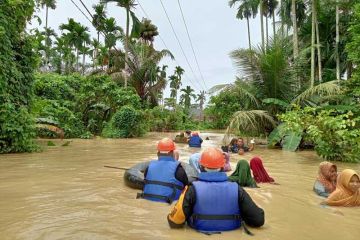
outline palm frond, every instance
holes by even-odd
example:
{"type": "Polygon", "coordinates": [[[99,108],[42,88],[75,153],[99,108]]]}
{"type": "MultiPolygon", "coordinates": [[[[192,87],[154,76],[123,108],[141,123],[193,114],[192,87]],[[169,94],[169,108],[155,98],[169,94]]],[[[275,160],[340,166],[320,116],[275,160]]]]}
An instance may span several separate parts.
{"type": "Polygon", "coordinates": [[[331,96],[341,94],[342,91],[338,80],[334,80],[336,81],[331,81],[317,85],[313,87],[309,88],[296,97],[292,102],[296,104],[298,104],[315,96],[331,96]]]}
{"type": "Polygon", "coordinates": [[[225,137],[228,137],[231,133],[248,134],[254,134],[264,132],[265,128],[274,127],[276,123],[272,116],[265,111],[261,110],[252,110],[248,111],[241,111],[235,112],[225,133],[225,137]]]}

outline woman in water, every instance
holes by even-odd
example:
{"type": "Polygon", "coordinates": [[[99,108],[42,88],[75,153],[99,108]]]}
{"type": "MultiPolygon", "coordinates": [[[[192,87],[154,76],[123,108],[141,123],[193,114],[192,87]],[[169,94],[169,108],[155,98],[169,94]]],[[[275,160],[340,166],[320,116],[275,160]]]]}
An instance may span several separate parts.
{"type": "Polygon", "coordinates": [[[356,206],[360,206],[360,178],[358,174],[354,170],[350,169],[345,169],[338,175],[336,189],[333,193],[332,192],[329,196],[325,201],[326,204],[332,206],[343,206],[347,207],[356,206]]]}
{"type": "Polygon", "coordinates": [[[250,167],[252,171],[254,178],[257,183],[274,183],[274,179],[269,176],[263,165],[261,158],[257,157],[253,157],[250,161],[250,167]]]}
{"type": "Polygon", "coordinates": [[[250,187],[255,188],[257,187],[256,183],[252,177],[251,175],[249,163],[245,160],[239,160],[236,167],[235,171],[228,177],[229,181],[237,182],[240,186],[245,187],[250,187]]]}
{"type": "Polygon", "coordinates": [[[336,165],[326,161],[320,163],[318,172],[318,176],[314,184],[313,190],[319,195],[323,197],[327,197],[335,190],[336,186],[337,171],[337,167],[336,165]]]}

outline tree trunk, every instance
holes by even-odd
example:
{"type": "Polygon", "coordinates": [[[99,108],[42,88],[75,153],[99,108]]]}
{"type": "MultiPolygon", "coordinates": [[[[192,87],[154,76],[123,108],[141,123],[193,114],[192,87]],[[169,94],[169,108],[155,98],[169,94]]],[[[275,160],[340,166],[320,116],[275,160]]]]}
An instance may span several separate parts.
{"type": "Polygon", "coordinates": [[[129,13],[130,15],[130,9],[127,8],[126,11],[127,11],[126,26],[126,31],[125,48],[125,72],[124,81],[125,79],[124,85],[126,89],[127,86],[127,78],[128,62],[128,51],[129,35],[129,23],[130,19],[129,13]]]}
{"type": "Polygon", "coordinates": [[[268,16],[266,16],[266,47],[268,47],[269,43],[268,28],[268,16]]]}
{"type": "Polygon", "coordinates": [[[341,76],[340,69],[340,64],[339,47],[339,7],[337,2],[336,7],[336,76],[337,80],[340,80],[341,76]]]}
{"type": "Polygon", "coordinates": [[[296,59],[297,58],[299,54],[298,41],[298,30],[297,25],[296,8],[296,0],[292,0],[291,14],[292,18],[293,28],[293,51],[294,59],[296,59]]]}
{"type": "Polygon", "coordinates": [[[250,28],[249,23],[249,19],[247,16],[246,20],[247,18],[247,23],[248,37],[249,50],[251,50],[251,41],[250,28]]]}
{"type": "Polygon", "coordinates": [[[276,32],[275,19],[275,10],[274,8],[272,13],[273,17],[273,38],[274,40],[276,36],[276,32]]]}
{"type": "MultiPolygon", "coordinates": [[[[45,44],[46,44],[45,57],[46,70],[48,67],[48,40],[49,36],[47,34],[45,44]]],[[[45,27],[45,32],[48,27],[48,8],[46,5],[46,12],[45,27]]]]}
{"type": "Polygon", "coordinates": [[[262,44],[262,48],[265,49],[264,33],[264,29],[263,16],[263,0],[260,0],[260,12],[261,28],[261,34],[262,44]]]}
{"type": "Polygon", "coordinates": [[[79,71],[79,51],[77,48],[76,55],[76,69],[78,73],[79,71]]]}
{"type": "Polygon", "coordinates": [[[315,18],[316,14],[315,0],[312,0],[312,9],[311,7],[312,15],[312,26],[311,43],[311,72],[310,87],[312,87],[314,86],[315,76],[315,31],[316,25],[315,27],[316,17],[315,18]]]}
{"type": "Polygon", "coordinates": [[[318,69],[319,79],[319,83],[322,83],[322,73],[321,56],[321,52],[320,39],[319,35],[320,36],[318,24],[317,18],[317,14],[315,15],[316,25],[316,38],[317,46],[318,62],[318,69]]]}
{"type": "Polygon", "coordinates": [[[86,46],[84,41],[84,50],[83,54],[82,67],[82,75],[84,75],[85,71],[85,46],[86,46]]]}

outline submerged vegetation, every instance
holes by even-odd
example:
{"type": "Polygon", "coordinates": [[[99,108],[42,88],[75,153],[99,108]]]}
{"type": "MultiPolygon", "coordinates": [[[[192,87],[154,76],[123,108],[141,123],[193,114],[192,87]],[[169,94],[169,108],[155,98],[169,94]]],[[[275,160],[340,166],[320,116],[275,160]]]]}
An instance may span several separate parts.
{"type": "Polygon", "coordinates": [[[136,1],[101,1],[93,7],[92,24],[98,35],[92,39],[88,28],[73,18],[60,25],[61,35],[49,26],[49,11],[56,9],[57,2],[53,0],[45,1],[5,0],[0,3],[0,124],[0,153],[23,152],[37,149],[33,142],[35,136],[51,138],[88,138],[99,136],[115,138],[141,136],[148,131],[161,131],[210,128],[227,129],[226,133],[256,136],[269,136],[269,146],[281,146],[286,150],[294,151],[305,146],[312,146],[320,156],[330,160],[359,161],[360,147],[359,121],[360,117],[360,51],[360,3],[356,0],[343,1],[245,0],[230,0],[229,5],[237,8],[236,18],[247,20],[249,49],[235,49],[229,54],[239,72],[234,83],[216,86],[208,90],[197,93],[189,86],[182,85],[185,70],[180,66],[169,70],[167,65],[160,65],[165,58],[175,58],[169,49],[155,49],[153,44],[159,34],[157,27],[148,19],[139,20],[134,11],[136,1]],[[126,11],[126,24],[124,30],[106,11],[106,5],[113,2],[126,11]],[[259,14],[261,22],[261,43],[257,46],[251,43],[249,22],[259,14]],[[41,21],[34,12],[46,9],[45,27],[32,29],[29,22],[41,21]],[[170,86],[170,97],[164,96],[164,90],[170,86]],[[206,99],[210,93],[211,97],[205,107],[206,99]],[[272,24],[267,23],[272,18],[272,24]]]}

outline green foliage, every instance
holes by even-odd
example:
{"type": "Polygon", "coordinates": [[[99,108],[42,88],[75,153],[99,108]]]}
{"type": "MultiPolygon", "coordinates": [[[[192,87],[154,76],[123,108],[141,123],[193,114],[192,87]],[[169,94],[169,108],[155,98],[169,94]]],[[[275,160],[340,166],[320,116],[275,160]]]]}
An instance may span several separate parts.
{"type": "Polygon", "coordinates": [[[149,130],[152,131],[164,131],[175,130],[184,129],[183,126],[183,119],[185,119],[185,116],[183,112],[180,108],[176,108],[174,111],[166,109],[163,108],[158,106],[152,109],[146,111],[146,121],[148,125],[149,130]]]}
{"type": "MultiPolygon", "coordinates": [[[[40,110],[37,112],[33,111],[38,117],[43,118],[48,118],[58,123],[58,125],[65,133],[65,137],[68,138],[80,137],[85,131],[85,129],[81,121],[81,119],[78,113],[75,113],[68,108],[57,101],[53,100],[42,100],[38,101],[35,101],[34,105],[40,110]]],[[[44,136],[53,137],[53,134],[47,134],[44,136]]]]}
{"type": "Polygon", "coordinates": [[[279,116],[280,119],[284,122],[286,130],[291,132],[296,135],[296,133],[304,133],[304,138],[311,141],[315,144],[315,149],[318,154],[326,159],[354,162],[360,162],[360,118],[358,113],[356,114],[350,111],[343,112],[335,110],[320,110],[318,111],[314,108],[307,107],[303,109],[297,108],[279,116]]]}
{"type": "Polygon", "coordinates": [[[32,117],[29,113],[29,107],[31,103],[33,78],[33,71],[36,67],[37,60],[32,51],[34,42],[25,31],[26,25],[32,14],[34,9],[34,2],[25,0],[12,1],[8,0],[2,0],[0,3],[0,95],[0,153],[31,151],[37,149],[31,139],[34,137],[34,130],[32,117]]]}
{"type": "Polygon", "coordinates": [[[111,138],[128,138],[140,136],[144,134],[144,128],[142,120],[143,118],[142,113],[130,106],[124,106],[118,111],[114,114],[111,120],[107,125],[103,131],[103,136],[111,138]]]}
{"type": "Polygon", "coordinates": [[[56,146],[56,144],[54,142],[50,141],[48,141],[47,144],[47,146],[56,146]]]}

